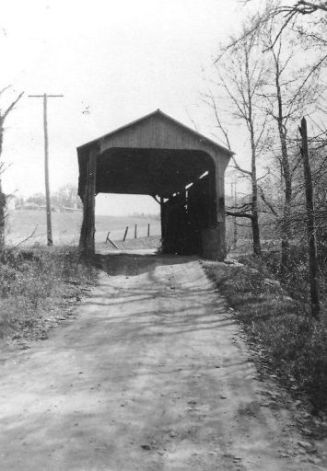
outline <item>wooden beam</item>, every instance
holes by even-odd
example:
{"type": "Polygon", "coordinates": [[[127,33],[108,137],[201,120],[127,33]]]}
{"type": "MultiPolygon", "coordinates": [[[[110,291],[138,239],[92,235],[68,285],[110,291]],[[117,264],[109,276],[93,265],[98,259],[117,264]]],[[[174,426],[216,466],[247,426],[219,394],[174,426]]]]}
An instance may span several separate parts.
{"type": "Polygon", "coordinates": [[[87,169],[85,186],[83,198],[83,219],[80,237],[80,250],[87,255],[93,255],[95,251],[95,242],[94,238],[95,234],[95,205],[96,183],[96,165],[98,152],[97,148],[91,148],[88,158],[87,165],[87,169]]]}

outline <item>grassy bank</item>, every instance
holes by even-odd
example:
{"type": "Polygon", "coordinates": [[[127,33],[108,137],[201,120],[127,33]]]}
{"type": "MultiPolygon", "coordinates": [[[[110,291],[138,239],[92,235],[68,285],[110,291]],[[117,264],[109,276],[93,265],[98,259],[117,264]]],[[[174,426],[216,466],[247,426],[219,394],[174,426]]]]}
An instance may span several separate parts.
{"type": "Polygon", "coordinates": [[[95,281],[96,274],[95,269],[80,262],[78,253],[75,248],[62,248],[19,250],[6,250],[0,254],[0,335],[2,340],[12,341],[24,346],[26,340],[47,338],[47,333],[50,328],[69,316],[71,312],[71,306],[81,299],[81,298],[95,281]]]}
{"type": "Polygon", "coordinates": [[[245,265],[228,265],[205,262],[205,268],[209,276],[215,283],[234,311],[236,317],[241,323],[247,336],[248,341],[257,353],[256,357],[260,360],[259,370],[263,366],[279,378],[280,382],[289,389],[295,398],[301,397],[310,402],[313,414],[327,411],[327,335],[326,316],[319,322],[312,320],[305,312],[303,303],[290,297],[288,292],[274,279],[265,264],[249,256],[245,265]]]}

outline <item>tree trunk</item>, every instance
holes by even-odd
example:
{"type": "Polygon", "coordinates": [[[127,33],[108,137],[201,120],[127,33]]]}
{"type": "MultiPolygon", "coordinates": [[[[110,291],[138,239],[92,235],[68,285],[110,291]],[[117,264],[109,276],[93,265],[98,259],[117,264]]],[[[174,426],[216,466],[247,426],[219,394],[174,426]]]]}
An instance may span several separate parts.
{"type": "Polygon", "coordinates": [[[245,62],[247,86],[247,95],[248,117],[248,127],[250,135],[251,157],[251,167],[252,207],[252,218],[251,218],[253,242],[253,248],[254,254],[260,256],[261,254],[261,248],[260,233],[258,211],[258,195],[257,172],[256,162],[257,156],[257,147],[255,141],[255,136],[254,119],[252,98],[253,100],[253,93],[251,83],[251,72],[249,66],[249,54],[247,50],[245,52],[245,62]]]}
{"type": "MultiPolygon", "coordinates": [[[[2,190],[1,171],[2,169],[0,164],[0,250],[1,252],[4,248],[5,242],[5,219],[6,201],[6,197],[2,190]]],[[[1,116],[0,118],[0,158],[1,158],[3,142],[3,124],[1,116]]],[[[1,165],[1,160],[0,163],[1,165]]]]}
{"type": "Polygon", "coordinates": [[[250,129],[251,151],[252,155],[251,160],[251,175],[252,197],[252,216],[251,221],[252,225],[253,247],[254,254],[260,256],[261,254],[261,248],[260,231],[259,222],[258,199],[258,189],[256,167],[256,149],[254,137],[254,132],[252,118],[252,112],[250,106],[250,119],[251,117],[250,125],[250,129]]]}
{"type": "Polygon", "coordinates": [[[285,119],[283,109],[282,93],[280,83],[280,74],[279,59],[274,55],[276,68],[275,77],[276,93],[278,109],[277,122],[279,136],[281,147],[281,156],[282,176],[284,183],[284,200],[281,230],[281,237],[282,241],[281,246],[281,266],[280,268],[281,274],[285,274],[289,266],[290,251],[291,227],[291,215],[292,193],[292,178],[289,160],[287,142],[287,131],[284,122],[285,119]]]}
{"type": "Polygon", "coordinates": [[[312,315],[317,319],[319,318],[320,306],[319,298],[318,265],[317,256],[316,233],[314,207],[314,201],[312,177],[309,158],[307,128],[306,118],[302,118],[300,130],[302,138],[302,152],[305,186],[306,200],[307,222],[308,250],[309,261],[310,281],[311,307],[312,315]]]}
{"type": "Polygon", "coordinates": [[[280,137],[282,146],[282,163],[284,186],[284,200],[282,221],[281,230],[282,234],[281,257],[281,273],[284,274],[289,266],[290,252],[290,242],[292,235],[291,224],[291,220],[292,188],[292,180],[288,156],[287,144],[286,143],[286,138],[284,130],[280,130],[280,137]]]}
{"type": "Polygon", "coordinates": [[[18,96],[2,114],[0,109],[0,251],[3,250],[5,243],[5,229],[6,207],[6,195],[2,191],[1,174],[3,170],[3,163],[1,159],[3,147],[4,123],[7,116],[13,109],[17,103],[21,98],[23,96],[23,92],[18,95],[18,96]]]}
{"type": "Polygon", "coordinates": [[[254,254],[260,256],[261,254],[261,246],[260,233],[258,209],[258,189],[256,171],[255,154],[254,152],[254,157],[252,157],[253,162],[251,175],[252,185],[252,215],[251,222],[252,226],[253,248],[254,254]]]}
{"type": "Polygon", "coordinates": [[[2,191],[2,187],[1,178],[0,180],[0,252],[4,249],[5,243],[5,222],[6,198],[5,194],[2,191]]]}
{"type": "Polygon", "coordinates": [[[253,213],[253,218],[251,219],[252,225],[253,249],[254,253],[254,254],[260,256],[261,254],[261,250],[260,231],[258,217],[258,213],[253,213]]]}

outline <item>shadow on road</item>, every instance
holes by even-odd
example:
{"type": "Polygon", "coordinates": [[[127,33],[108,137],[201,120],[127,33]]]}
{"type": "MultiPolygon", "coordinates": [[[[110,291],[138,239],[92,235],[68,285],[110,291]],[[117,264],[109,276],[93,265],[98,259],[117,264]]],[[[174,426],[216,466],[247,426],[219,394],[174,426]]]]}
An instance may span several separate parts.
{"type": "Polygon", "coordinates": [[[172,255],[142,254],[117,254],[111,253],[109,254],[96,254],[94,260],[95,266],[102,269],[108,274],[112,276],[124,275],[127,276],[136,276],[145,273],[152,272],[157,266],[182,264],[196,259],[196,257],[172,255]]]}

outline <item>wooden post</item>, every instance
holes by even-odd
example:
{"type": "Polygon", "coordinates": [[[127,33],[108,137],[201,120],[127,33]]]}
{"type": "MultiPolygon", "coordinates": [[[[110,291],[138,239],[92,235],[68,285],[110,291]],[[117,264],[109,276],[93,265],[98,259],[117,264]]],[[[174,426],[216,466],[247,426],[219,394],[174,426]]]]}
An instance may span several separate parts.
{"type": "Polygon", "coordinates": [[[147,237],[150,237],[150,224],[148,223],[147,233],[147,237]]]}
{"type": "Polygon", "coordinates": [[[109,234],[111,233],[108,233],[107,241],[105,242],[109,242],[115,249],[119,249],[119,247],[110,239],[109,234]]]}
{"type": "Polygon", "coordinates": [[[80,248],[82,252],[88,255],[93,255],[95,251],[95,242],[94,238],[95,234],[95,204],[96,182],[96,161],[98,152],[96,148],[92,148],[88,156],[86,177],[83,200],[83,219],[80,238],[80,248]]]}
{"type": "Polygon", "coordinates": [[[129,228],[129,226],[126,226],[123,238],[123,241],[127,240],[126,239],[129,228]]]}
{"type": "Polygon", "coordinates": [[[135,224],[134,231],[134,238],[137,239],[137,224],[135,224]]]}
{"type": "Polygon", "coordinates": [[[164,254],[166,250],[167,241],[166,240],[166,214],[164,204],[164,199],[161,195],[160,197],[160,212],[161,232],[161,248],[164,254]]]}
{"type": "Polygon", "coordinates": [[[47,236],[47,245],[52,247],[53,243],[52,233],[51,210],[50,192],[49,175],[49,145],[48,134],[47,111],[47,102],[48,98],[56,98],[63,97],[63,95],[54,95],[45,93],[41,95],[29,95],[29,97],[34,98],[43,98],[43,118],[44,140],[44,149],[45,159],[44,163],[45,171],[45,186],[46,208],[47,236]]]}
{"type": "Polygon", "coordinates": [[[308,249],[309,255],[310,286],[311,296],[311,306],[312,314],[315,318],[319,317],[320,306],[319,299],[318,269],[316,240],[315,231],[314,203],[313,194],[313,187],[309,156],[306,118],[303,117],[301,121],[300,133],[302,138],[302,147],[301,152],[303,160],[303,164],[305,185],[306,202],[307,222],[308,249]]]}
{"type": "Polygon", "coordinates": [[[45,186],[46,208],[47,234],[47,245],[52,247],[53,243],[52,233],[51,210],[50,192],[49,177],[49,162],[48,141],[47,118],[47,96],[48,95],[44,94],[43,99],[43,115],[44,121],[43,119],[44,131],[44,142],[45,164],[45,186]]]}
{"type": "Polygon", "coordinates": [[[109,242],[107,241],[110,240],[110,232],[108,232],[107,235],[105,243],[109,242]]]}

